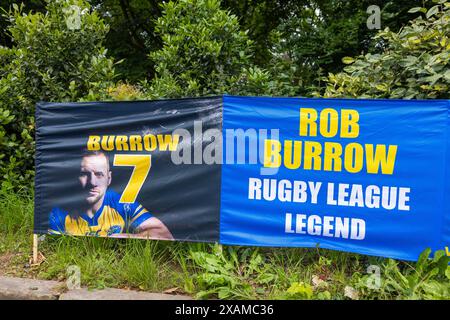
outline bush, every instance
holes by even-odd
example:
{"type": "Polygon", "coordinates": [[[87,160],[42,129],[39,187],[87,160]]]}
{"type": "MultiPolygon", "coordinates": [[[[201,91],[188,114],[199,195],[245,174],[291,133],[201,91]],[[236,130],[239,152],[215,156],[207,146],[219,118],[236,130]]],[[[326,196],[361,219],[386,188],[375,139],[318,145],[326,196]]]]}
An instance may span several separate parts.
{"type": "Polygon", "coordinates": [[[114,64],[112,59],[106,57],[106,50],[102,45],[109,28],[85,0],[56,0],[47,2],[47,13],[23,13],[23,6],[15,5],[6,17],[10,21],[9,31],[13,41],[13,48],[0,48],[0,179],[3,184],[13,180],[17,186],[30,184],[33,175],[34,133],[34,104],[39,101],[76,101],[82,98],[105,90],[113,84],[114,72],[114,64]]]}
{"type": "Polygon", "coordinates": [[[157,75],[147,90],[151,98],[194,96],[228,93],[235,94],[283,94],[284,87],[277,81],[270,81],[271,76],[267,71],[255,66],[252,62],[253,56],[253,43],[248,37],[247,32],[241,31],[239,25],[237,17],[220,8],[220,0],[182,0],[175,2],[171,1],[162,4],[163,16],[157,20],[155,30],[161,36],[164,45],[162,49],[150,54],[150,58],[155,62],[157,75]]]}
{"type": "Polygon", "coordinates": [[[387,48],[380,54],[367,54],[354,59],[349,57],[343,58],[344,63],[349,64],[342,73],[328,75],[325,97],[342,97],[361,98],[365,97],[382,98],[398,98],[415,99],[438,98],[449,99],[450,79],[450,2],[445,0],[434,0],[439,3],[427,10],[423,8],[412,8],[409,13],[421,12],[425,15],[412,20],[410,24],[397,33],[392,32],[387,29],[378,33],[375,38],[388,44],[387,48]]]}

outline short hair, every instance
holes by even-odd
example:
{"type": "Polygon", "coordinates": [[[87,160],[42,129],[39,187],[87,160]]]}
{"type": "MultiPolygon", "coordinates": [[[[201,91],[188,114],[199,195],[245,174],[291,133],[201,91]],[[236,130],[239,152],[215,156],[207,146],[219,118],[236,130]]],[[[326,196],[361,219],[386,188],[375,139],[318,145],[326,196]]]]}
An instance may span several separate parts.
{"type": "Polygon", "coordinates": [[[105,152],[101,150],[97,150],[93,151],[93,150],[84,149],[82,153],[81,158],[92,156],[96,156],[103,155],[105,158],[107,163],[108,169],[109,172],[110,170],[110,164],[109,155],[105,152]]]}

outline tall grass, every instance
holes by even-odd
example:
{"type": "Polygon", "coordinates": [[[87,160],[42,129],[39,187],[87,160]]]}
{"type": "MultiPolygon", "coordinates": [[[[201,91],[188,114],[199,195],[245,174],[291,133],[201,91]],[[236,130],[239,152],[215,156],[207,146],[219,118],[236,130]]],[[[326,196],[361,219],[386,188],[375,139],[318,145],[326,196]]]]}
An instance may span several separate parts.
{"type": "Polygon", "coordinates": [[[13,254],[21,258],[9,262],[8,268],[21,275],[64,281],[67,277],[67,268],[74,265],[80,268],[82,285],[97,288],[111,287],[128,288],[160,292],[169,289],[202,298],[258,299],[262,298],[279,299],[347,299],[346,287],[352,287],[356,294],[352,298],[369,299],[415,299],[419,298],[434,299],[450,299],[450,270],[448,258],[440,251],[433,260],[424,258],[417,264],[320,249],[234,247],[200,243],[187,243],[130,239],[59,236],[48,236],[39,246],[46,259],[39,266],[25,267],[24,263],[28,261],[31,251],[33,215],[33,195],[25,192],[13,192],[5,188],[0,190],[0,255],[13,254]],[[372,275],[367,273],[368,265],[374,265],[380,268],[381,285],[374,289],[367,285],[372,275]],[[32,269],[32,273],[20,271],[24,268],[32,269]]]}
{"type": "Polygon", "coordinates": [[[7,188],[1,188],[0,193],[0,253],[8,251],[19,251],[28,246],[32,238],[33,214],[34,207],[33,202],[33,195],[24,191],[13,192],[13,191],[7,188]]]}

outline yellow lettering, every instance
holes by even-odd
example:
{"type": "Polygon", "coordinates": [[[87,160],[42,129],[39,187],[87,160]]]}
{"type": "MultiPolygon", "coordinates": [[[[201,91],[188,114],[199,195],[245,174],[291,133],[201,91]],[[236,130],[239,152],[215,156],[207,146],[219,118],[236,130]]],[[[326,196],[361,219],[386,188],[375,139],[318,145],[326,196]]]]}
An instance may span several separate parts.
{"type": "Polygon", "coordinates": [[[142,137],[138,135],[131,135],[130,137],[129,135],[129,140],[130,150],[133,151],[142,151],[142,137]]]}
{"type": "Polygon", "coordinates": [[[166,151],[168,147],[170,151],[175,151],[177,148],[178,143],[179,139],[179,136],[177,135],[171,136],[173,135],[157,135],[157,137],[159,145],[159,150],[164,151],[166,151]]]}
{"type": "Polygon", "coordinates": [[[340,136],[343,138],[353,138],[358,137],[359,133],[359,123],[358,125],[359,118],[359,114],[356,110],[348,109],[342,109],[341,112],[341,125],[340,136]]]}
{"type": "Polygon", "coordinates": [[[144,136],[144,147],[146,151],[153,151],[156,149],[157,145],[156,137],[154,135],[150,134],[144,136]]]}
{"type": "Polygon", "coordinates": [[[300,108],[300,118],[299,135],[302,136],[317,136],[317,124],[316,122],[318,115],[316,110],[311,108],[300,108]]]}
{"type": "Polygon", "coordinates": [[[320,134],[324,137],[328,138],[336,136],[338,130],[339,116],[337,111],[333,109],[329,108],[325,108],[320,114],[320,134]]]}
{"type": "Polygon", "coordinates": [[[151,155],[138,155],[120,154],[116,154],[113,161],[114,166],[130,166],[134,167],[132,174],[128,183],[123,192],[121,197],[119,201],[121,203],[134,203],[142,186],[145,181],[151,166],[151,155]]]}
{"type": "Polygon", "coordinates": [[[321,170],[321,159],[322,147],[320,143],[312,141],[306,141],[304,144],[304,169],[309,170],[312,168],[315,170],[321,170]]]}
{"type": "Polygon", "coordinates": [[[347,171],[352,173],[356,173],[361,171],[363,166],[363,148],[360,144],[356,143],[349,143],[345,148],[345,155],[344,166],[347,171]]]}
{"type": "Polygon", "coordinates": [[[327,171],[338,171],[338,172],[342,170],[342,158],[341,160],[342,152],[342,148],[341,144],[332,142],[326,142],[325,144],[324,155],[324,170],[327,171]]]}
{"type": "Polygon", "coordinates": [[[128,151],[129,149],[129,147],[127,143],[128,139],[128,137],[126,136],[116,136],[116,150],[119,151],[128,151]]]}
{"type": "Polygon", "coordinates": [[[281,156],[280,154],[281,150],[281,145],[280,141],[276,140],[269,139],[265,140],[264,157],[264,167],[276,168],[281,166],[281,156]]]}
{"type": "Polygon", "coordinates": [[[101,145],[102,149],[106,151],[110,151],[114,150],[114,142],[115,136],[103,136],[102,138],[101,145]]]}
{"type": "Polygon", "coordinates": [[[379,172],[379,168],[381,165],[381,172],[384,174],[393,174],[394,169],[397,150],[397,145],[390,145],[386,157],[386,145],[377,144],[375,148],[375,154],[374,151],[374,146],[371,144],[365,144],[366,152],[367,172],[370,173],[376,174],[379,172]]]}
{"type": "Polygon", "coordinates": [[[87,144],[87,149],[91,151],[95,151],[100,150],[100,145],[99,143],[101,138],[99,137],[101,136],[89,136],[89,138],[87,144]]]}
{"type": "Polygon", "coordinates": [[[300,141],[294,141],[294,147],[292,141],[293,140],[285,140],[284,145],[284,164],[286,168],[291,169],[296,169],[300,167],[301,163],[302,142],[300,141]]]}

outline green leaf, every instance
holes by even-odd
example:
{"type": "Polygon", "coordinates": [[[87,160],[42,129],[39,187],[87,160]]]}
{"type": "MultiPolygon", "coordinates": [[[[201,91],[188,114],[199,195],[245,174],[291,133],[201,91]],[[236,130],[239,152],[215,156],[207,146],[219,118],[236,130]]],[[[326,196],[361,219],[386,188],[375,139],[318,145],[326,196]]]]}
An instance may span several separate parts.
{"type": "Polygon", "coordinates": [[[445,251],[443,250],[438,250],[434,253],[433,262],[437,262],[445,255],[445,251]]]}
{"type": "Polygon", "coordinates": [[[354,61],[354,58],[350,57],[343,57],[342,60],[343,63],[346,64],[350,64],[354,63],[355,59],[354,61]]]}
{"type": "Polygon", "coordinates": [[[431,250],[430,248],[426,248],[420,255],[418,260],[417,263],[417,267],[418,269],[422,269],[425,266],[429,256],[430,256],[431,250]]]}
{"type": "Polygon", "coordinates": [[[443,76],[446,80],[450,82],[450,70],[447,70],[444,74],[443,76]]]}
{"type": "Polygon", "coordinates": [[[425,8],[419,7],[413,7],[415,8],[410,8],[412,9],[408,10],[408,13],[415,13],[421,11],[423,11],[421,10],[425,8]]]}
{"type": "Polygon", "coordinates": [[[443,75],[441,74],[436,74],[434,75],[422,78],[424,80],[428,82],[432,85],[437,81],[443,77],[443,75]]]}
{"type": "Polygon", "coordinates": [[[320,292],[317,294],[317,298],[320,300],[331,300],[332,297],[330,292],[328,291],[323,291],[325,292],[320,292]]]}
{"type": "Polygon", "coordinates": [[[427,19],[439,12],[440,6],[441,5],[436,5],[432,7],[427,11],[426,16],[427,19]]]}
{"type": "Polygon", "coordinates": [[[431,278],[439,274],[439,268],[433,268],[430,272],[428,276],[431,278]]]}
{"type": "Polygon", "coordinates": [[[291,284],[291,285],[287,290],[288,294],[294,297],[299,297],[309,299],[312,297],[313,293],[312,287],[308,284],[306,284],[302,282],[295,282],[291,284]]]}

